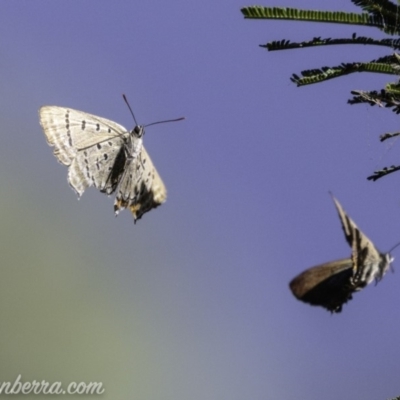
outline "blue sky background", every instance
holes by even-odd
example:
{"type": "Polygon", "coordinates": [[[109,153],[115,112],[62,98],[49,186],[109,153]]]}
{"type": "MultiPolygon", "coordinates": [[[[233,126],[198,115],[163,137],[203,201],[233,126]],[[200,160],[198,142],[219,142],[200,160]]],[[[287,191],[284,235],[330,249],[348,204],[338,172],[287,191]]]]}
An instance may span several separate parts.
{"type": "MultiPolygon", "coordinates": [[[[351,255],[328,191],[332,191],[344,208],[381,251],[386,251],[400,240],[400,207],[399,172],[372,184],[365,179],[376,169],[398,163],[399,142],[379,143],[379,134],[398,130],[398,117],[386,109],[346,105],[351,89],[379,89],[394,77],[359,74],[299,89],[288,80],[293,72],[349,61],[365,61],[390,53],[390,48],[346,46],[267,53],[257,45],[279,39],[308,40],[315,36],[348,37],[353,33],[383,37],[378,30],[348,26],[280,21],[244,21],[239,8],[253,4],[234,0],[192,2],[151,0],[139,2],[74,1],[3,2],[0,17],[0,81],[1,93],[0,200],[2,272],[0,283],[0,381],[13,381],[21,373],[23,380],[74,381],[103,381],[106,391],[104,398],[160,400],[307,399],[386,399],[400,394],[400,318],[398,273],[389,273],[379,285],[357,293],[339,316],[294,300],[287,283],[304,268],[351,255]],[[134,123],[120,95],[125,92],[140,124],[184,116],[186,121],[148,127],[144,143],[167,187],[168,202],[144,216],[135,226],[127,210],[114,218],[113,200],[90,188],[79,201],[66,182],[67,168],[57,163],[38,123],[38,109],[43,105],[67,106],[114,120],[131,129],[134,123]]],[[[297,2],[268,1],[263,4],[314,9],[360,11],[348,1],[324,2],[308,0],[297,2]]]]}

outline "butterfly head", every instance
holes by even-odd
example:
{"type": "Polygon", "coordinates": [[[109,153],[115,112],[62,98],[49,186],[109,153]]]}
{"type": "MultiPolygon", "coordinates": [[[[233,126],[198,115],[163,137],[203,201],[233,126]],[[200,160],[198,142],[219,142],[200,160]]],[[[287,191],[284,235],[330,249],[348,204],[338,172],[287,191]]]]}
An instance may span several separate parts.
{"type": "Polygon", "coordinates": [[[391,265],[394,260],[394,257],[389,253],[387,253],[386,255],[385,253],[386,265],[384,268],[382,275],[384,274],[390,269],[394,272],[393,266],[391,265]]]}
{"type": "Polygon", "coordinates": [[[382,260],[379,265],[375,275],[374,277],[375,279],[375,284],[377,284],[384,276],[389,269],[392,269],[393,272],[393,266],[392,268],[391,264],[394,260],[394,256],[393,258],[390,253],[387,253],[382,255],[382,260]]]}
{"type": "Polygon", "coordinates": [[[383,255],[385,261],[382,265],[381,271],[379,279],[375,280],[378,282],[389,269],[391,269],[392,272],[394,272],[394,269],[392,265],[391,265],[394,260],[394,258],[391,254],[392,251],[397,248],[400,244],[400,242],[399,242],[390,249],[389,252],[383,255]]]}
{"type": "Polygon", "coordinates": [[[145,126],[140,125],[136,125],[132,131],[131,130],[131,135],[138,139],[142,138],[145,132],[144,127],[145,126]]]}

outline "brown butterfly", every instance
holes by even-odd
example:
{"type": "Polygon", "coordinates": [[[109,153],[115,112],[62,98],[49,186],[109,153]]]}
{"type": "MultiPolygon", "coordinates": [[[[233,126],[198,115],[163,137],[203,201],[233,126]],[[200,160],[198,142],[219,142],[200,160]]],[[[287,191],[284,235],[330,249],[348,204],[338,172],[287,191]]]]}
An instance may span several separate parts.
{"type": "Polygon", "coordinates": [[[332,196],[334,202],[338,212],[346,239],[352,250],[351,258],[343,259],[327,263],[310,268],[306,270],[292,280],[289,285],[291,290],[296,298],[312,305],[321,306],[334,313],[341,312],[343,304],[352,299],[352,294],[357,291],[361,290],[373,281],[379,282],[390,267],[393,257],[388,253],[384,254],[379,252],[372,242],[366,235],[361,232],[352,219],[346,214],[338,201],[332,196]]]}

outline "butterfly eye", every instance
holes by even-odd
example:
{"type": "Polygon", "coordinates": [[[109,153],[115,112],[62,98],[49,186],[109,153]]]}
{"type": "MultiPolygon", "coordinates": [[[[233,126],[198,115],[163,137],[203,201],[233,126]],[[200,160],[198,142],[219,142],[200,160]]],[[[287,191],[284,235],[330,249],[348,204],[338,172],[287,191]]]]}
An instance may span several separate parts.
{"type": "Polygon", "coordinates": [[[144,127],[140,125],[139,125],[135,126],[135,127],[132,132],[137,138],[141,138],[143,136],[144,132],[144,127]]]}

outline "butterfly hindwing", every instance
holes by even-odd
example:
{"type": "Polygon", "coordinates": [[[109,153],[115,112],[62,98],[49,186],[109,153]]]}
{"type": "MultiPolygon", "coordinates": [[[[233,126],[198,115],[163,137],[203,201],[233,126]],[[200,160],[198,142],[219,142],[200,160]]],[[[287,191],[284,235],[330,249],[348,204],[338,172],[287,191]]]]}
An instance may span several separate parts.
{"type": "Polygon", "coordinates": [[[332,312],[340,312],[343,304],[352,299],[352,294],[354,290],[351,283],[352,271],[352,263],[351,259],[344,259],[328,263],[309,268],[294,278],[290,283],[290,289],[296,298],[312,305],[321,306],[332,312]]]}
{"type": "Polygon", "coordinates": [[[149,156],[143,146],[137,163],[127,162],[118,187],[115,200],[114,207],[116,214],[121,209],[129,207],[135,220],[140,218],[147,211],[160,205],[166,200],[167,192],[164,184],[156,170],[149,156]]]}

